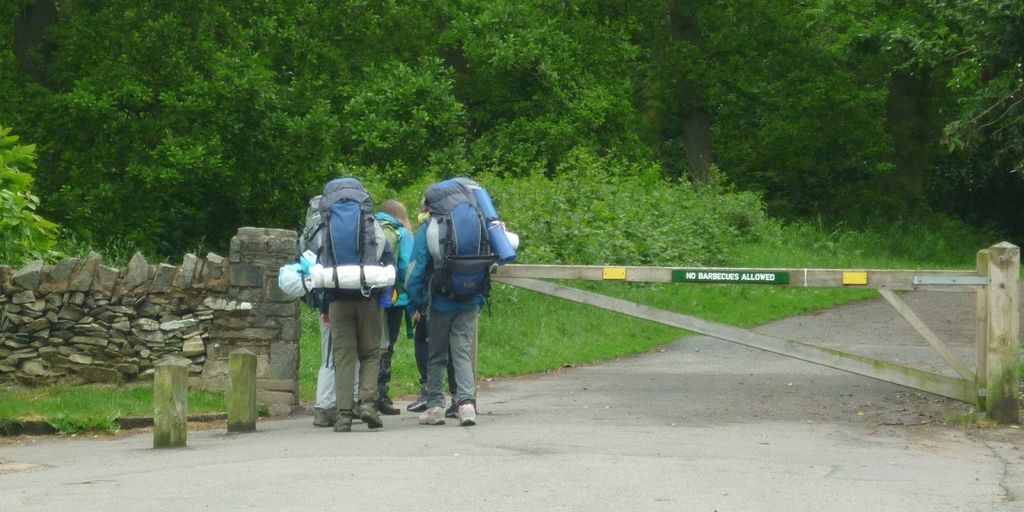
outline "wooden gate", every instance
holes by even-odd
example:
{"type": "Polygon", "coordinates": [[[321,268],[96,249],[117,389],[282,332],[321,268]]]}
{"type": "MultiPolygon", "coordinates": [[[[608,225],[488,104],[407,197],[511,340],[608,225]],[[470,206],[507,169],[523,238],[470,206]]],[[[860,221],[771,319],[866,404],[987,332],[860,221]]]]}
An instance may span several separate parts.
{"type": "Polygon", "coordinates": [[[978,252],[976,271],[930,270],[874,270],[630,267],[534,265],[507,265],[499,268],[493,279],[510,285],[628,315],[739,344],[974,404],[999,423],[1016,423],[1019,418],[1019,394],[1020,252],[1017,246],[1004,242],[978,252]],[[874,289],[904,317],[943,358],[956,373],[956,377],[934,373],[801,342],[769,336],[742,329],[544,281],[542,279],[623,281],[628,282],[770,284],[795,287],[856,288],[874,289]],[[976,293],[976,331],[977,363],[974,370],[943,343],[895,292],[907,290],[976,293]]]}

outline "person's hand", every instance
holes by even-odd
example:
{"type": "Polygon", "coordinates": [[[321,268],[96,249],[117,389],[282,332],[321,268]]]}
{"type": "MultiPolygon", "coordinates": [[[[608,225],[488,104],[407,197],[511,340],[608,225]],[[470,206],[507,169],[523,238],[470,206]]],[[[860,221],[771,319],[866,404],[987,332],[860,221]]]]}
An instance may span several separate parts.
{"type": "Polygon", "coordinates": [[[414,312],[412,317],[412,321],[414,325],[418,323],[421,317],[421,314],[418,310],[414,312]]]}
{"type": "Polygon", "coordinates": [[[321,314],[321,322],[328,325],[330,324],[329,317],[329,315],[327,314],[321,314]]]}

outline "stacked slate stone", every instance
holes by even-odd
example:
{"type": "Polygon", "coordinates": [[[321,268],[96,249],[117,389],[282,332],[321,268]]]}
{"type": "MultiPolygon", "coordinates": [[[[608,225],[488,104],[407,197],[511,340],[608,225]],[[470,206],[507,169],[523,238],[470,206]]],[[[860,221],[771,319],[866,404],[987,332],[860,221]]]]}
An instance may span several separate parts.
{"type": "Polygon", "coordinates": [[[100,255],[93,253],[87,259],[68,258],[49,267],[36,260],[17,270],[0,266],[0,382],[38,385],[59,382],[125,382],[152,376],[154,363],[166,356],[183,356],[191,359],[190,373],[201,374],[206,359],[209,333],[216,312],[238,305],[221,297],[228,289],[227,260],[211,252],[204,260],[187,254],[180,267],[167,264],[150,265],[141,254],[136,254],[125,269],[119,270],[104,266],[100,255]]]}

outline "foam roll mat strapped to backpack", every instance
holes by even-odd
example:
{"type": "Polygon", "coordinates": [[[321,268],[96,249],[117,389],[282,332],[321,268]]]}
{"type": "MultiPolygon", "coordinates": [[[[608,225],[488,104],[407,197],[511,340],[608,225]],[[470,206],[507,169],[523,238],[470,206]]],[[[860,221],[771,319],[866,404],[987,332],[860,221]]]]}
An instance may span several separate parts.
{"type": "Polygon", "coordinates": [[[373,266],[347,265],[335,267],[327,267],[317,264],[310,268],[310,274],[306,279],[306,287],[311,288],[322,288],[358,290],[365,288],[384,288],[394,285],[396,276],[395,267],[391,265],[383,266],[373,266]]]}
{"type": "Polygon", "coordinates": [[[518,239],[514,245],[507,236],[505,225],[500,219],[489,195],[486,190],[478,186],[475,188],[471,188],[481,211],[487,223],[488,237],[492,251],[498,258],[498,265],[504,265],[513,262],[516,257],[516,247],[518,239]]]}

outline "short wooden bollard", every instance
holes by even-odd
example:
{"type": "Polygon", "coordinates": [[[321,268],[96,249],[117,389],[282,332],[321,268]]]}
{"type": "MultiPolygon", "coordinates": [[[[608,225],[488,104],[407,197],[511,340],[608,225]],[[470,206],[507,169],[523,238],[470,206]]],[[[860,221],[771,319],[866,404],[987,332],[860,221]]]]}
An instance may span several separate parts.
{"type": "Polygon", "coordinates": [[[154,448],[167,448],[184,447],[187,443],[187,415],[189,360],[181,358],[170,358],[158,362],[155,366],[153,403],[154,401],[154,448]]]}
{"type": "Polygon", "coordinates": [[[229,355],[229,371],[230,387],[228,397],[228,423],[227,428],[228,432],[252,432],[256,430],[257,407],[256,400],[256,376],[257,358],[255,354],[246,350],[238,350],[229,355]]]}

